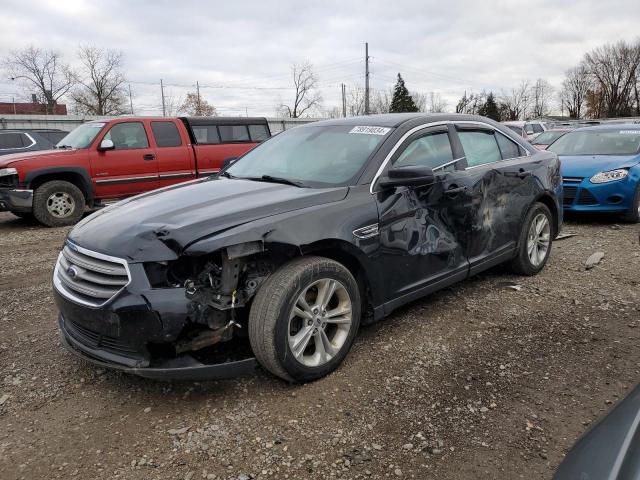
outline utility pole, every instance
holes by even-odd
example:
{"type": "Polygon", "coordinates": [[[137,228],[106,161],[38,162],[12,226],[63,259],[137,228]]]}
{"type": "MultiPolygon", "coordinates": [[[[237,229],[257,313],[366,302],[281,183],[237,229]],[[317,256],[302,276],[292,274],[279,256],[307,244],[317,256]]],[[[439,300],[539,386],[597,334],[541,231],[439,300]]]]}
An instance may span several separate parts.
{"type": "Polygon", "coordinates": [[[200,92],[199,83],[197,80],[196,84],[197,90],[197,103],[196,116],[198,116],[202,115],[201,105],[200,92]]]}
{"type": "Polygon", "coordinates": [[[164,80],[160,79],[161,92],[162,104],[162,113],[163,117],[166,116],[165,98],[163,85],[163,81],[164,80]]]}
{"type": "Polygon", "coordinates": [[[344,83],[342,83],[341,86],[342,94],[341,92],[342,98],[342,111],[343,117],[346,117],[346,87],[344,83]]]}
{"type": "Polygon", "coordinates": [[[134,113],[133,109],[132,96],[131,89],[131,85],[129,82],[128,86],[130,105],[130,112],[132,116],[134,113]]]}
{"type": "Polygon", "coordinates": [[[365,115],[369,115],[369,107],[370,103],[369,100],[370,96],[369,81],[369,62],[368,45],[368,41],[365,45],[365,99],[364,111],[365,115]]]}

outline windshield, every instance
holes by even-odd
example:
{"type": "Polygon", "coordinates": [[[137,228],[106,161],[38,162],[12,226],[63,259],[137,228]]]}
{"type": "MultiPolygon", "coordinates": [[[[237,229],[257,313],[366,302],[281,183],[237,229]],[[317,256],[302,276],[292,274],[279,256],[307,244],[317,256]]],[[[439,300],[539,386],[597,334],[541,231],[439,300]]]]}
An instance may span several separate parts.
{"type": "Polygon", "coordinates": [[[88,147],[92,142],[105,124],[104,122],[91,122],[81,125],[72,131],[56,144],[56,147],[61,148],[70,147],[79,149],[88,147]]]}
{"type": "Polygon", "coordinates": [[[567,132],[561,131],[548,131],[539,135],[531,144],[537,145],[535,144],[542,145],[549,145],[556,140],[565,134],[567,132]]]}
{"type": "Polygon", "coordinates": [[[591,131],[577,131],[568,133],[560,138],[547,149],[560,155],[633,155],[637,154],[640,147],[640,130],[593,130],[591,131]]]}
{"type": "Polygon", "coordinates": [[[225,171],[235,177],[259,179],[264,176],[290,180],[309,186],[320,187],[349,185],[364,166],[370,156],[387,136],[391,129],[382,127],[320,126],[306,126],[292,129],[282,133],[263,143],[249,152],[225,171]]]}

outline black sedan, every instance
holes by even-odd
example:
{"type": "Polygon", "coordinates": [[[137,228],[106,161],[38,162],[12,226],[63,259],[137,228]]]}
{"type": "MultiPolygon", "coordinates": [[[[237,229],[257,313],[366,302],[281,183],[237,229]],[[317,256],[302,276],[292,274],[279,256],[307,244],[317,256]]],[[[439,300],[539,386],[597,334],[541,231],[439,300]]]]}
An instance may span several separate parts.
{"type": "Polygon", "coordinates": [[[562,222],[560,165],[555,153],[539,151],[504,126],[479,116],[392,114],[317,122],[292,129],[270,139],[238,159],[217,176],[148,193],[121,202],[89,216],[71,231],[55,268],[53,283],[63,341],[72,351],[98,364],[154,378],[209,378],[234,375],[259,365],[288,381],[311,381],[335,370],[347,354],[360,325],[378,321],[398,307],[506,261],[517,274],[534,275],[544,267],[562,222]]]}

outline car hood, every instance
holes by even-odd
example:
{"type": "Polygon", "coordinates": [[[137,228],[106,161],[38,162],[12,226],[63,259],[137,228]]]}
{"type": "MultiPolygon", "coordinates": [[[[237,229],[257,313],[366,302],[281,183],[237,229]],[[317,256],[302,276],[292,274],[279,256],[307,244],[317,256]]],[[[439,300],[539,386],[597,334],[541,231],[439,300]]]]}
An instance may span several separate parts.
{"type": "Polygon", "coordinates": [[[600,172],[612,170],[620,168],[628,168],[640,163],[640,157],[635,155],[631,156],[597,155],[583,155],[579,156],[560,156],[562,177],[580,177],[585,178],[590,177],[600,172]]]}
{"type": "Polygon", "coordinates": [[[347,187],[320,189],[302,188],[280,184],[236,179],[216,178],[212,177],[151,192],[128,199],[99,211],[83,220],[71,231],[69,238],[72,242],[89,249],[135,262],[167,260],[175,258],[189,245],[198,240],[237,226],[267,217],[344,199],[348,191],[347,187]]]}
{"type": "Polygon", "coordinates": [[[12,166],[19,162],[26,162],[32,160],[42,161],[48,158],[52,159],[57,158],[74,155],[78,150],[69,149],[65,150],[61,149],[56,149],[54,150],[42,150],[11,154],[0,156],[0,168],[4,168],[12,166]]]}

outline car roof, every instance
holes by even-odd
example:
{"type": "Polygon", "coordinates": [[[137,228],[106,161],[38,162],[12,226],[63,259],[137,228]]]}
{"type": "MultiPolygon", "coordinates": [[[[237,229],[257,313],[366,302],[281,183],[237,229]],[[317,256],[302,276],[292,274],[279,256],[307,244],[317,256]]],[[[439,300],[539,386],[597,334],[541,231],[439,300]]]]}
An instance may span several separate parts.
{"type": "Polygon", "coordinates": [[[621,130],[635,130],[640,131],[640,124],[628,123],[630,124],[602,124],[585,127],[582,127],[571,130],[573,131],[598,131],[621,130]]]}
{"type": "Polygon", "coordinates": [[[379,114],[330,119],[303,125],[300,127],[319,126],[337,126],[341,125],[350,126],[362,126],[397,127],[408,121],[422,120],[425,123],[448,121],[478,121],[493,124],[493,121],[485,117],[474,115],[443,113],[390,113],[388,114],[379,114]]]}

